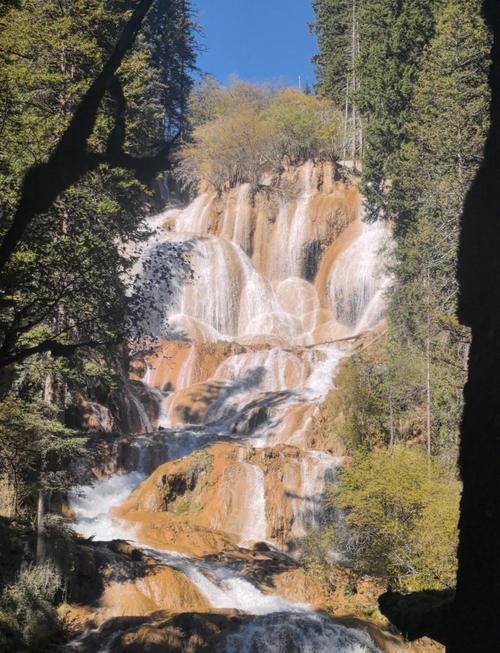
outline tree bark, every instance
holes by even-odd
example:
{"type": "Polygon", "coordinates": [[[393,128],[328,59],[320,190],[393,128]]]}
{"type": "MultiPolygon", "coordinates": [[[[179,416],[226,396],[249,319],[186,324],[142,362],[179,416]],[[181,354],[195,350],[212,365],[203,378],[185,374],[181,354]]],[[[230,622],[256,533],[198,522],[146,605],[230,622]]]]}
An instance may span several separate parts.
{"type": "Polygon", "coordinates": [[[357,135],[357,116],[355,98],[355,94],[357,89],[356,68],[356,44],[357,40],[356,33],[356,0],[352,0],[352,41],[351,45],[352,49],[351,57],[352,75],[352,167],[353,171],[356,170],[357,135]]]}
{"type": "Polygon", "coordinates": [[[38,493],[36,532],[37,537],[36,542],[36,560],[37,564],[41,564],[47,560],[47,544],[46,540],[44,522],[46,511],[46,507],[45,494],[41,488],[38,493]]]}

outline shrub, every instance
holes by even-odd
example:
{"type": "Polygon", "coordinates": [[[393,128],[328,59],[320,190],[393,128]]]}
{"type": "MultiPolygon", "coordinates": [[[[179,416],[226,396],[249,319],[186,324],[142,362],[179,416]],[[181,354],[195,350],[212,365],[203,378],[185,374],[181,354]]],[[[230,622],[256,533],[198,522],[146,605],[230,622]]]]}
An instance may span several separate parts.
{"type": "Polygon", "coordinates": [[[274,161],[280,161],[283,156],[287,156],[294,163],[302,162],[308,159],[318,157],[334,158],[335,154],[338,150],[338,136],[340,132],[340,117],[338,112],[328,100],[310,95],[305,95],[294,89],[284,89],[275,95],[268,109],[264,112],[264,116],[269,125],[274,136],[273,142],[274,148],[273,155],[274,161]]]}
{"type": "Polygon", "coordinates": [[[48,564],[30,566],[20,572],[17,582],[5,588],[1,596],[0,627],[0,640],[6,653],[18,651],[22,642],[21,650],[41,652],[46,649],[57,637],[59,630],[57,615],[54,606],[54,600],[61,587],[61,577],[53,565],[48,564]]]}
{"type": "Polygon", "coordinates": [[[340,486],[329,490],[329,503],[346,510],[345,528],[337,534],[338,546],[348,555],[356,571],[384,577],[394,585],[404,590],[435,589],[454,586],[460,487],[458,481],[450,480],[440,464],[428,460],[424,453],[417,448],[397,445],[391,455],[386,449],[375,449],[369,453],[357,452],[351,464],[342,470],[340,486]]]}
{"type": "Polygon", "coordinates": [[[181,151],[178,176],[188,185],[195,185],[202,180],[210,182],[214,188],[221,189],[227,184],[232,187],[244,181],[256,184],[270,156],[272,135],[271,128],[252,107],[239,107],[237,111],[233,111],[193,130],[194,142],[184,147],[181,151]]]}
{"type": "Polygon", "coordinates": [[[207,181],[217,190],[246,182],[257,185],[263,173],[278,171],[285,156],[293,163],[301,163],[308,159],[318,157],[332,159],[336,157],[338,135],[340,131],[340,114],[328,100],[303,94],[295,89],[277,89],[236,82],[225,88],[209,78],[197,87],[191,99],[191,110],[195,126],[192,142],[185,145],[180,151],[177,174],[185,186],[196,187],[200,181],[207,181]]]}

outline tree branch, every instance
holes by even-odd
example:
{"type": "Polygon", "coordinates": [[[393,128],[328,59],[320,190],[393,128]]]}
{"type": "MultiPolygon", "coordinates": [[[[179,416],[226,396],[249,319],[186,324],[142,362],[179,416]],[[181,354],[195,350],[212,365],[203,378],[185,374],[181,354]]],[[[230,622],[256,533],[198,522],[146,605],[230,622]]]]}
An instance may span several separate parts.
{"type": "MultiPolygon", "coordinates": [[[[125,56],[132,46],[144,19],[154,0],[140,0],[124,29],[113,52],[81,100],[69,124],[53,152],[45,163],[36,165],[29,169],[23,180],[20,199],[11,224],[0,245],[0,271],[4,268],[10,257],[23,238],[30,223],[36,216],[47,212],[60,194],[73,185],[86,173],[95,168],[102,162],[99,156],[93,156],[87,151],[88,141],[94,129],[100,105],[107,89],[115,87],[114,76],[125,56]]],[[[159,171],[158,164],[166,165],[165,160],[164,147],[157,157],[147,157],[143,160],[121,156],[108,156],[106,162],[114,166],[124,167],[140,174],[141,165],[145,166],[148,180],[153,170],[159,171]]],[[[117,139],[122,126],[118,124],[113,128],[112,137],[117,139]]]]}
{"type": "Polygon", "coordinates": [[[27,358],[36,354],[49,353],[56,357],[68,357],[72,355],[79,349],[83,347],[96,347],[105,344],[95,341],[81,342],[69,344],[60,343],[59,341],[49,339],[42,342],[35,346],[26,348],[19,349],[12,353],[0,357],[0,369],[15,363],[19,363],[27,358]]]}

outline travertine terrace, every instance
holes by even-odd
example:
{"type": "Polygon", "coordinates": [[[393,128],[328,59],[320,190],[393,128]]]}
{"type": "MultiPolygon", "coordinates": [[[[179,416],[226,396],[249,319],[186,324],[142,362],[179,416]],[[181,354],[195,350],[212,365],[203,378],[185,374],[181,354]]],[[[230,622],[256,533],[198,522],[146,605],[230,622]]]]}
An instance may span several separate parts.
{"type": "Polygon", "coordinates": [[[100,623],[111,616],[149,615],[160,609],[172,612],[209,612],[220,609],[265,616],[269,623],[244,624],[226,639],[220,650],[242,650],[234,642],[252,642],[260,652],[259,642],[272,622],[277,632],[294,632],[293,619],[301,620],[301,633],[312,631],[302,620],[316,622],[316,652],[325,651],[330,637],[339,637],[339,651],[376,651],[368,635],[325,620],[310,609],[321,606],[321,592],[289,556],[300,549],[300,538],[321,519],[324,486],[333,481],[342,459],[341,447],[314,432],[314,421],[323,399],[334,384],[336,369],[358,336],[377,326],[384,316],[384,290],[390,282],[382,265],[389,235],[384,225],[362,223],[360,194],[354,182],[341,178],[332,164],[311,162],[284,171],[278,179],[265,179],[257,190],[245,184],[219,195],[206,188],[185,208],[171,208],[150,222],[156,231],[143,249],[137,271],[155,307],[146,326],[156,338],[154,345],[135,358],[131,367],[136,403],[146,396],[138,411],[142,435],[136,438],[139,454],[135,471],[105,479],[71,500],[78,527],[83,534],[135,540],[156,570],[144,579],[131,579],[124,585],[112,578],[94,614],[100,623]],[[188,260],[193,274],[174,274],[169,294],[163,294],[154,281],[181,248],[188,260]],[[152,431],[163,443],[158,466],[147,479],[142,466],[152,431]],[[285,612],[296,615],[287,622],[272,616],[285,612]],[[92,500],[103,497],[97,510],[92,500]]]}

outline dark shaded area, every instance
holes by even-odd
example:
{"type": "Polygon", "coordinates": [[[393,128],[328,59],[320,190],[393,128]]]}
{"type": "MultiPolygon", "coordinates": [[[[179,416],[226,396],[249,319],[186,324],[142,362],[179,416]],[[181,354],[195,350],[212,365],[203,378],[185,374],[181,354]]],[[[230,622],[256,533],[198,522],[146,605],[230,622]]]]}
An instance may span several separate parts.
{"type": "Polygon", "coordinates": [[[31,526],[27,520],[19,519],[12,519],[0,516],[0,587],[4,587],[15,581],[16,576],[23,562],[28,561],[26,555],[26,550],[30,550],[34,551],[35,541],[35,535],[31,526]]]}
{"type": "MultiPolygon", "coordinates": [[[[140,551],[126,542],[117,540],[109,542],[96,542],[88,540],[62,528],[51,527],[49,531],[49,547],[51,559],[65,579],[64,599],[72,603],[90,605],[97,601],[104,591],[105,583],[110,581],[125,582],[154,573],[158,567],[158,563],[146,556],[140,551]]],[[[33,526],[26,520],[0,517],[0,586],[4,587],[16,582],[21,569],[35,562],[36,536],[33,526]]]]}
{"type": "Polygon", "coordinates": [[[463,488],[460,512],[457,584],[455,600],[450,603],[437,599],[437,593],[416,593],[406,597],[385,595],[380,598],[381,611],[412,638],[425,635],[434,636],[447,644],[447,653],[492,653],[500,651],[500,334],[500,3],[496,0],[483,0],[483,12],[493,35],[492,62],[490,73],[491,103],[491,123],[480,168],[466,198],[462,219],[457,275],[460,287],[459,302],[459,320],[471,329],[472,341],[469,355],[468,380],[464,390],[465,405],[462,419],[459,464],[463,488]]]}
{"type": "Polygon", "coordinates": [[[449,627],[450,627],[453,606],[454,592],[450,590],[437,591],[431,590],[416,592],[406,596],[397,592],[388,592],[382,595],[379,600],[379,605],[382,612],[399,630],[408,640],[413,641],[422,637],[427,636],[443,644],[447,643],[449,627]]]}
{"type": "MultiPolygon", "coordinates": [[[[122,617],[110,619],[99,630],[88,632],[79,643],[78,650],[82,653],[94,653],[99,650],[106,650],[112,653],[212,653],[225,650],[227,638],[241,627],[252,623],[260,633],[260,647],[266,644],[279,646],[290,653],[295,653],[300,650],[300,637],[304,632],[313,637],[324,637],[331,632],[330,628],[340,625],[361,630],[367,630],[377,645],[384,650],[389,646],[397,647],[399,643],[396,638],[375,628],[368,622],[348,616],[337,619],[331,619],[325,614],[314,620],[307,614],[276,613],[271,615],[252,616],[239,613],[232,614],[216,613],[187,613],[170,615],[162,611],[146,617],[122,617]],[[263,632],[269,632],[269,642],[263,643],[263,632]]],[[[352,647],[351,635],[344,638],[345,650],[352,647]]],[[[254,644],[250,650],[256,651],[259,646],[254,644]]],[[[67,651],[75,649],[62,649],[67,651]]]]}
{"type": "Polygon", "coordinates": [[[319,268],[322,253],[324,252],[326,245],[325,241],[314,240],[307,243],[304,248],[304,252],[303,275],[305,279],[311,283],[313,283],[319,268]]]}
{"type": "Polygon", "coordinates": [[[467,196],[463,215],[458,264],[458,277],[460,285],[459,310],[460,321],[471,328],[472,342],[469,356],[468,379],[464,392],[465,403],[461,429],[459,464],[463,487],[460,513],[457,587],[447,651],[451,653],[481,653],[500,650],[500,347],[500,6],[497,0],[483,0],[483,11],[494,37],[490,75],[491,100],[491,124],[486,143],[483,162],[467,196]]]}
{"type": "Polygon", "coordinates": [[[237,629],[246,618],[239,615],[230,616],[223,614],[186,613],[171,616],[163,611],[147,617],[119,617],[108,620],[99,630],[88,632],[79,645],[80,653],[94,653],[99,650],[107,650],[114,653],[211,653],[216,649],[217,645],[228,633],[237,629]]]}

